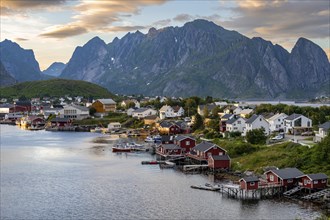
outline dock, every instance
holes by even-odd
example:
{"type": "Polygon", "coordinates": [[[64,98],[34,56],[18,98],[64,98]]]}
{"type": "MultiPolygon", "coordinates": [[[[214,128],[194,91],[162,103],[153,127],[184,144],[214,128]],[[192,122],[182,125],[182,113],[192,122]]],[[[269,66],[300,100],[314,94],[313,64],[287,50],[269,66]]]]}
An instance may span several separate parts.
{"type": "Polygon", "coordinates": [[[219,191],[221,188],[219,186],[215,186],[208,184],[204,184],[206,185],[192,185],[191,188],[196,189],[204,190],[213,191],[219,191]]]}
{"type": "Polygon", "coordinates": [[[187,172],[188,171],[192,171],[200,169],[206,168],[209,166],[207,165],[184,165],[183,167],[183,171],[187,172]]]}

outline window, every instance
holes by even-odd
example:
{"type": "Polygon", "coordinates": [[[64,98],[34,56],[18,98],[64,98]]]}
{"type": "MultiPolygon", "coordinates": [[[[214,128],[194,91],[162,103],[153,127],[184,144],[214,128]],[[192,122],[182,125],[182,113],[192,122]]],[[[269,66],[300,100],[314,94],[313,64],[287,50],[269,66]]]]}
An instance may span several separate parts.
{"type": "Polygon", "coordinates": [[[223,155],[223,152],[221,151],[220,150],[219,155],[223,155]]]}
{"type": "Polygon", "coordinates": [[[293,179],[289,179],[288,178],[287,183],[292,183],[293,181],[293,179]]]}
{"type": "Polygon", "coordinates": [[[255,184],[255,182],[250,182],[250,186],[254,186],[255,184]]]}
{"type": "Polygon", "coordinates": [[[328,180],[324,179],[320,182],[322,183],[326,183],[327,181],[328,180]]]}
{"type": "Polygon", "coordinates": [[[274,176],[272,175],[270,175],[270,181],[274,181],[274,176]]]}
{"type": "Polygon", "coordinates": [[[309,180],[307,180],[307,184],[311,184],[311,181],[309,180]]]}
{"type": "Polygon", "coordinates": [[[318,184],[318,180],[316,180],[315,179],[314,184],[318,184]]]}
{"type": "Polygon", "coordinates": [[[241,124],[241,121],[237,121],[237,124],[241,124]]]}
{"type": "Polygon", "coordinates": [[[186,141],[186,145],[190,145],[190,141],[186,141]]]}

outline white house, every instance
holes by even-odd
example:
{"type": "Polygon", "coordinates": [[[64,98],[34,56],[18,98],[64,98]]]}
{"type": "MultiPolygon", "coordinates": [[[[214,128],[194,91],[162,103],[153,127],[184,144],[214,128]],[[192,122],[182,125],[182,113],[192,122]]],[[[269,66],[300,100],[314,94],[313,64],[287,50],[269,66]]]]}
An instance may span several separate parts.
{"type": "Polygon", "coordinates": [[[330,121],[328,121],[319,126],[319,130],[318,134],[315,134],[314,141],[315,142],[319,142],[323,140],[328,134],[329,136],[330,125],[330,121]]]}
{"type": "Polygon", "coordinates": [[[136,108],[140,108],[140,102],[135,99],[128,99],[130,100],[125,100],[121,102],[121,106],[126,108],[127,107],[129,103],[134,103],[135,107],[136,108]]]}
{"type": "Polygon", "coordinates": [[[238,115],[240,114],[243,109],[242,108],[238,106],[238,107],[233,110],[233,114],[238,115]]]}
{"type": "Polygon", "coordinates": [[[220,107],[221,108],[225,107],[229,104],[226,102],[214,102],[215,105],[220,107]]]}
{"type": "Polygon", "coordinates": [[[248,116],[249,115],[255,110],[248,108],[246,109],[244,109],[239,112],[240,117],[247,118],[248,116]]]}
{"type": "Polygon", "coordinates": [[[48,117],[50,115],[59,115],[61,110],[64,108],[57,108],[43,107],[43,109],[41,109],[40,113],[44,115],[44,117],[48,117]]]}
{"type": "Polygon", "coordinates": [[[303,115],[293,113],[295,114],[292,114],[286,118],[284,119],[285,131],[287,133],[294,133],[294,131],[300,130],[300,131],[308,129],[306,130],[308,130],[312,128],[312,120],[308,118],[303,115]]]}
{"type": "Polygon", "coordinates": [[[131,108],[127,109],[126,113],[128,116],[132,116],[134,111],[138,109],[139,108],[131,108]]]}
{"type": "Polygon", "coordinates": [[[144,118],[147,116],[153,115],[157,115],[157,111],[153,109],[149,108],[139,108],[141,109],[136,109],[136,110],[132,112],[132,117],[139,118],[139,119],[144,118]]]}
{"type": "Polygon", "coordinates": [[[109,131],[114,130],[116,130],[121,128],[121,124],[118,122],[112,122],[108,124],[108,129],[109,131]]]}
{"type": "Polygon", "coordinates": [[[270,132],[280,131],[280,130],[284,131],[285,129],[284,123],[284,119],[288,117],[285,113],[278,113],[273,116],[265,120],[269,121],[268,122],[270,126],[270,132]]]}
{"type": "Polygon", "coordinates": [[[179,106],[174,106],[173,108],[172,106],[175,115],[177,116],[175,117],[180,117],[184,116],[184,114],[185,112],[183,108],[179,106]]]}
{"type": "Polygon", "coordinates": [[[174,110],[171,106],[165,105],[164,106],[163,105],[159,111],[160,119],[162,119],[176,117],[175,112],[174,114],[174,110]]]}
{"type": "Polygon", "coordinates": [[[64,108],[59,111],[59,117],[62,118],[70,118],[79,120],[84,119],[88,117],[89,117],[89,110],[87,107],[71,104],[69,105],[64,106],[64,108]]]}
{"type": "Polygon", "coordinates": [[[246,122],[245,124],[246,119],[239,117],[234,117],[226,121],[226,131],[233,132],[239,132],[243,133],[244,129],[245,131],[246,122]]]}
{"type": "Polygon", "coordinates": [[[255,114],[248,119],[247,119],[245,123],[246,123],[245,130],[244,130],[242,135],[245,136],[247,132],[253,130],[253,129],[257,129],[264,128],[265,130],[265,134],[268,135],[270,134],[269,128],[269,124],[264,118],[262,115],[257,115],[255,114]]]}

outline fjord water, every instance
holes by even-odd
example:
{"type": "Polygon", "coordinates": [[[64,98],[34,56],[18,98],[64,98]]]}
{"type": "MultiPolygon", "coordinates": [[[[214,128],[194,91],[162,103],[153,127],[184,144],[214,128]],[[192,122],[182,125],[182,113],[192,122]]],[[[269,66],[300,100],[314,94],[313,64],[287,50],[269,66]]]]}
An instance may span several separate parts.
{"type": "Polygon", "coordinates": [[[155,159],[148,153],[117,154],[111,153],[111,144],[105,144],[93,143],[93,139],[103,135],[91,133],[32,131],[22,130],[15,126],[1,125],[1,212],[0,219],[145,219],[297,219],[313,219],[319,216],[320,212],[313,207],[300,205],[290,201],[265,200],[249,202],[228,198],[216,192],[203,191],[191,189],[190,185],[211,182],[209,177],[202,175],[186,175],[178,171],[170,169],[161,169],[157,166],[141,165],[141,161],[155,159]]]}

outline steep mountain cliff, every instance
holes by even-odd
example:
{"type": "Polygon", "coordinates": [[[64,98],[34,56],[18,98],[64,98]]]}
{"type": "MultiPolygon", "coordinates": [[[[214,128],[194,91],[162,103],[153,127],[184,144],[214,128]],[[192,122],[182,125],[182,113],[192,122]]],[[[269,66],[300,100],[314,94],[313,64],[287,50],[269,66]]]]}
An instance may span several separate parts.
{"type": "Polygon", "coordinates": [[[7,71],[1,61],[0,63],[0,87],[12,85],[16,83],[16,81],[7,71]]]}
{"type": "Polygon", "coordinates": [[[42,71],[42,75],[43,74],[50,76],[56,77],[60,75],[61,75],[62,72],[66,65],[67,64],[65,64],[61,62],[55,62],[51,64],[46,70],[42,71]]]}
{"type": "Polygon", "coordinates": [[[115,38],[112,42],[107,45],[99,38],[94,38],[82,47],[77,48],[67,66],[60,77],[84,80],[97,83],[108,88],[113,92],[126,94],[141,93],[147,95],[189,96],[194,95],[204,96],[208,95],[220,97],[237,98],[308,98],[323,94],[330,94],[330,85],[329,62],[324,52],[320,47],[308,40],[301,38],[294,47],[291,54],[281,47],[261,38],[254,38],[250,39],[234,31],[229,31],[211,22],[204,20],[197,20],[187,23],[182,27],[170,27],[159,29],[151,28],[147,34],[138,32],[126,34],[122,39],[115,38]]]}
{"type": "Polygon", "coordinates": [[[41,73],[38,62],[36,60],[34,54],[32,50],[26,50],[22,48],[16,43],[9,40],[5,40],[0,43],[0,60],[4,66],[6,70],[13,78],[19,82],[28,81],[39,80],[42,78],[40,73],[41,73]]]}

